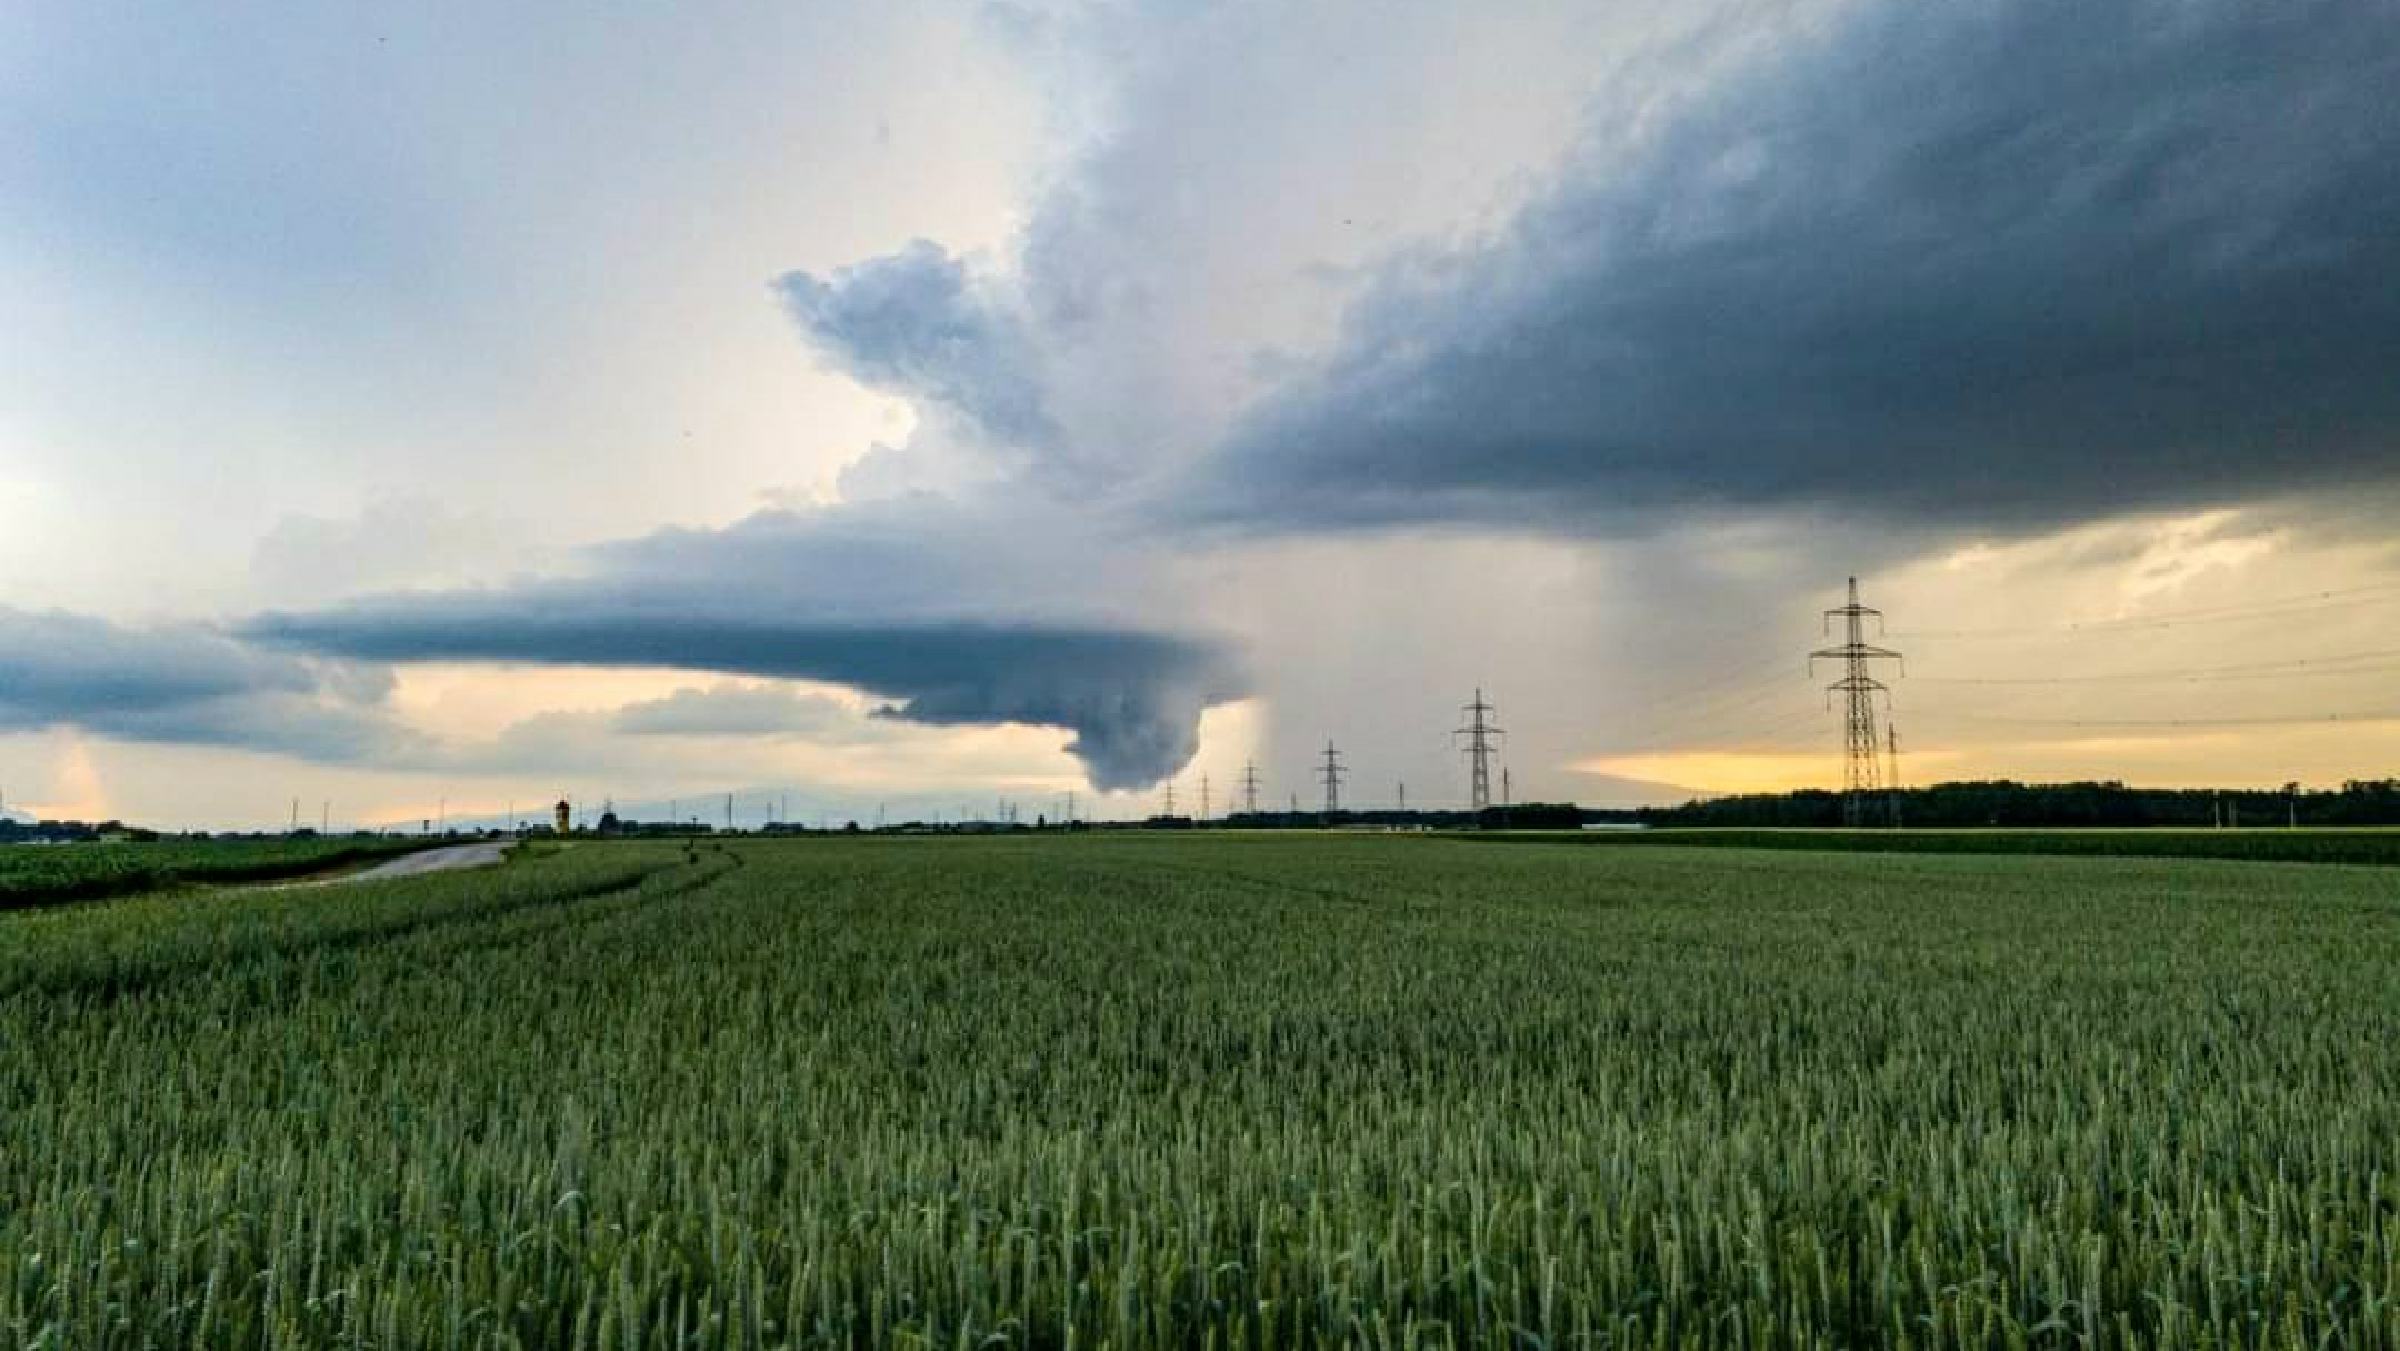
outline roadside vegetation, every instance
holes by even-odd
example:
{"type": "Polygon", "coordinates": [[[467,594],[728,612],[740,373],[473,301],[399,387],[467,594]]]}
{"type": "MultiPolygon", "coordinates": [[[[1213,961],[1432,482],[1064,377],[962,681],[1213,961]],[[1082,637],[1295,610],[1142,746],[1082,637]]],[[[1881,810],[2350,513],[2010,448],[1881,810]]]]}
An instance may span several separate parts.
{"type": "Polygon", "coordinates": [[[0,1331],[22,1346],[998,1347],[1002,1346],[2400,1346],[2400,901],[2388,872],[2189,861],[1476,845],[1448,838],[1100,834],[1030,838],[581,843],[492,870],[332,889],[150,897],[0,917],[0,1331]]]}
{"type": "Polygon", "coordinates": [[[185,882],[240,882],[292,877],[386,857],[421,847],[420,841],[374,837],[313,837],[22,844],[0,846],[0,910],[153,890],[185,882]]]}

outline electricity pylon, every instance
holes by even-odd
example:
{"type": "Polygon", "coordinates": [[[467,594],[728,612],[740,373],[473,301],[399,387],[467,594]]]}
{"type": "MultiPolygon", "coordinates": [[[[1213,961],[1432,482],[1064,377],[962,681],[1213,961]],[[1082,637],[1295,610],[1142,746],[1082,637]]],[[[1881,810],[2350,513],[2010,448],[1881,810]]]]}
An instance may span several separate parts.
{"type": "Polygon", "coordinates": [[[1880,637],[1882,613],[1859,603],[1856,578],[1849,580],[1847,604],[1823,612],[1826,632],[1837,615],[1845,620],[1844,644],[1814,651],[1808,656],[1812,674],[1816,660],[1841,660],[1844,675],[1827,686],[1829,707],[1833,693],[1841,693],[1846,699],[1843,818],[1847,827],[1867,825],[1872,802],[1884,785],[1874,696],[1881,693],[1889,707],[1889,687],[1871,674],[1870,662],[1881,659],[1901,660],[1899,652],[1866,642],[1865,620],[1874,619],[1880,637]]]}
{"type": "Polygon", "coordinates": [[[1324,813],[1330,817],[1340,810],[1339,790],[1345,771],[1333,742],[1329,740],[1325,749],[1319,775],[1324,787],[1324,813]]]}
{"type": "Polygon", "coordinates": [[[1171,778],[1165,785],[1164,806],[1162,816],[1166,818],[1172,818],[1176,815],[1175,802],[1175,787],[1174,782],[1171,778]]]}
{"type": "Polygon", "coordinates": [[[1242,787],[1245,812],[1251,815],[1256,815],[1258,811],[1258,780],[1254,760],[1246,760],[1242,787]]]}
{"type": "Polygon", "coordinates": [[[1201,778],[1199,819],[1204,823],[1210,818],[1211,808],[1211,788],[1209,776],[1204,773],[1201,778]]]}
{"type": "Polygon", "coordinates": [[[1505,735],[1504,730],[1489,721],[1495,708],[1486,701],[1478,687],[1471,703],[1462,708],[1467,725],[1454,730],[1453,738],[1466,737],[1463,753],[1468,757],[1470,768],[1470,803],[1473,810],[1479,812],[1491,806],[1491,784],[1490,763],[1497,750],[1496,739],[1505,735]]]}

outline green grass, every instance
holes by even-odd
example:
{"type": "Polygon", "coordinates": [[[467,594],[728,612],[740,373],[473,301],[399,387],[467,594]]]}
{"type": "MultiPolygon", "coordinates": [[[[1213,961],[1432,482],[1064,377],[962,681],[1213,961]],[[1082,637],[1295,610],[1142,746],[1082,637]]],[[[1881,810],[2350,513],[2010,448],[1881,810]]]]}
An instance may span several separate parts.
{"type": "Polygon", "coordinates": [[[1431,839],[1181,836],[581,845],[491,871],[319,891],[139,899],[0,917],[0,1332],[35,1346],[1760,1346],[2400,1346],[2400,891],[2387,871],[2181,861],[1518,846],[1431,839]]]}
{"type": "Polygon", "coordinates": [[[0,846],[0,910],[143,891],[186,882],[237,882],[289,877],[407,851],[420,845],[409,840],[331,838],[315,839],[175,840],[0,846]]]}
{"type": "Polygon", "coordinates": [[[1578,843],[1617,846],[1670,846],[1821,851],[2198,858],[2267,862],[2400,865],[2400,827],[2198,829],[2170,828],[2013,828],[1923,830],[1715,827],[1533,832],[1479,832],[1457,837],[1490,842],[1578,843]]]}

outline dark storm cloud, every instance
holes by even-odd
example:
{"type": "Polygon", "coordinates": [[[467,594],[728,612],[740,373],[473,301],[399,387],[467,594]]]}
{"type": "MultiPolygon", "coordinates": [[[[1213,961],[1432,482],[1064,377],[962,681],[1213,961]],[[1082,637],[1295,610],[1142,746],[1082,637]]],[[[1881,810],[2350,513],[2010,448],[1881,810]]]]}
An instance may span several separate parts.
{"type": "Polygon", "coordinates": [[[1664,117],[1636,151],[1611,159],[1596,149],[1486,250],[1397,269],[1352,314],[1335,357],[1248,415],[1177,510],[1291,526],[1455,519],[1546,522],[1621,533],[1673,518],[1792,507],[1940,527],[2038,528],[2135,509],[2230,501],[2400,477],[2400,57],[2400,20],[2382,3],[2032,2],[1876,6],[1664,117]]]}
{"type": "Polygon", "coordinates": [[[231,746],[327,760],[347,760],[399,749],[409,739],[380,709],[392,681],[387,671],[255,650],[222,634],[195,626],[137,630],[87,616],[0,608],[0,730],[27,731],[66,725],[133,741],[231,746]]]}
{"type": "Polygon", "coordinates": [[[997,442],[1036,446],[1056,439],[1056,429],[1046,409],[1042,384],[1031,367],[1035,344],[1014,310],[971,276],[965,266],[932,242],[918,239],[899,252],[846,267],[824,279],[796,270],[774,283],[786,306],[812,341],[840,370],[874,389],[943,406],[997,442]]]}

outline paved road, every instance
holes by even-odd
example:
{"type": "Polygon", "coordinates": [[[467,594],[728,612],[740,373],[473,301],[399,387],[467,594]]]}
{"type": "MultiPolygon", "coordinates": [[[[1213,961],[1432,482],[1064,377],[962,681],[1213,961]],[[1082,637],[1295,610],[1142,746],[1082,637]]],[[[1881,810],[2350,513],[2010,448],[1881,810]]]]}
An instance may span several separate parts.
{"type": "Polygon", "coordinates": [[[502,862],[508,845],[507,841],[486,841],[417,852],[392,859],[360,872],[345,875],[326,881],[347,882],[385,880],[464,868],[491,866],[502,862]]]}

